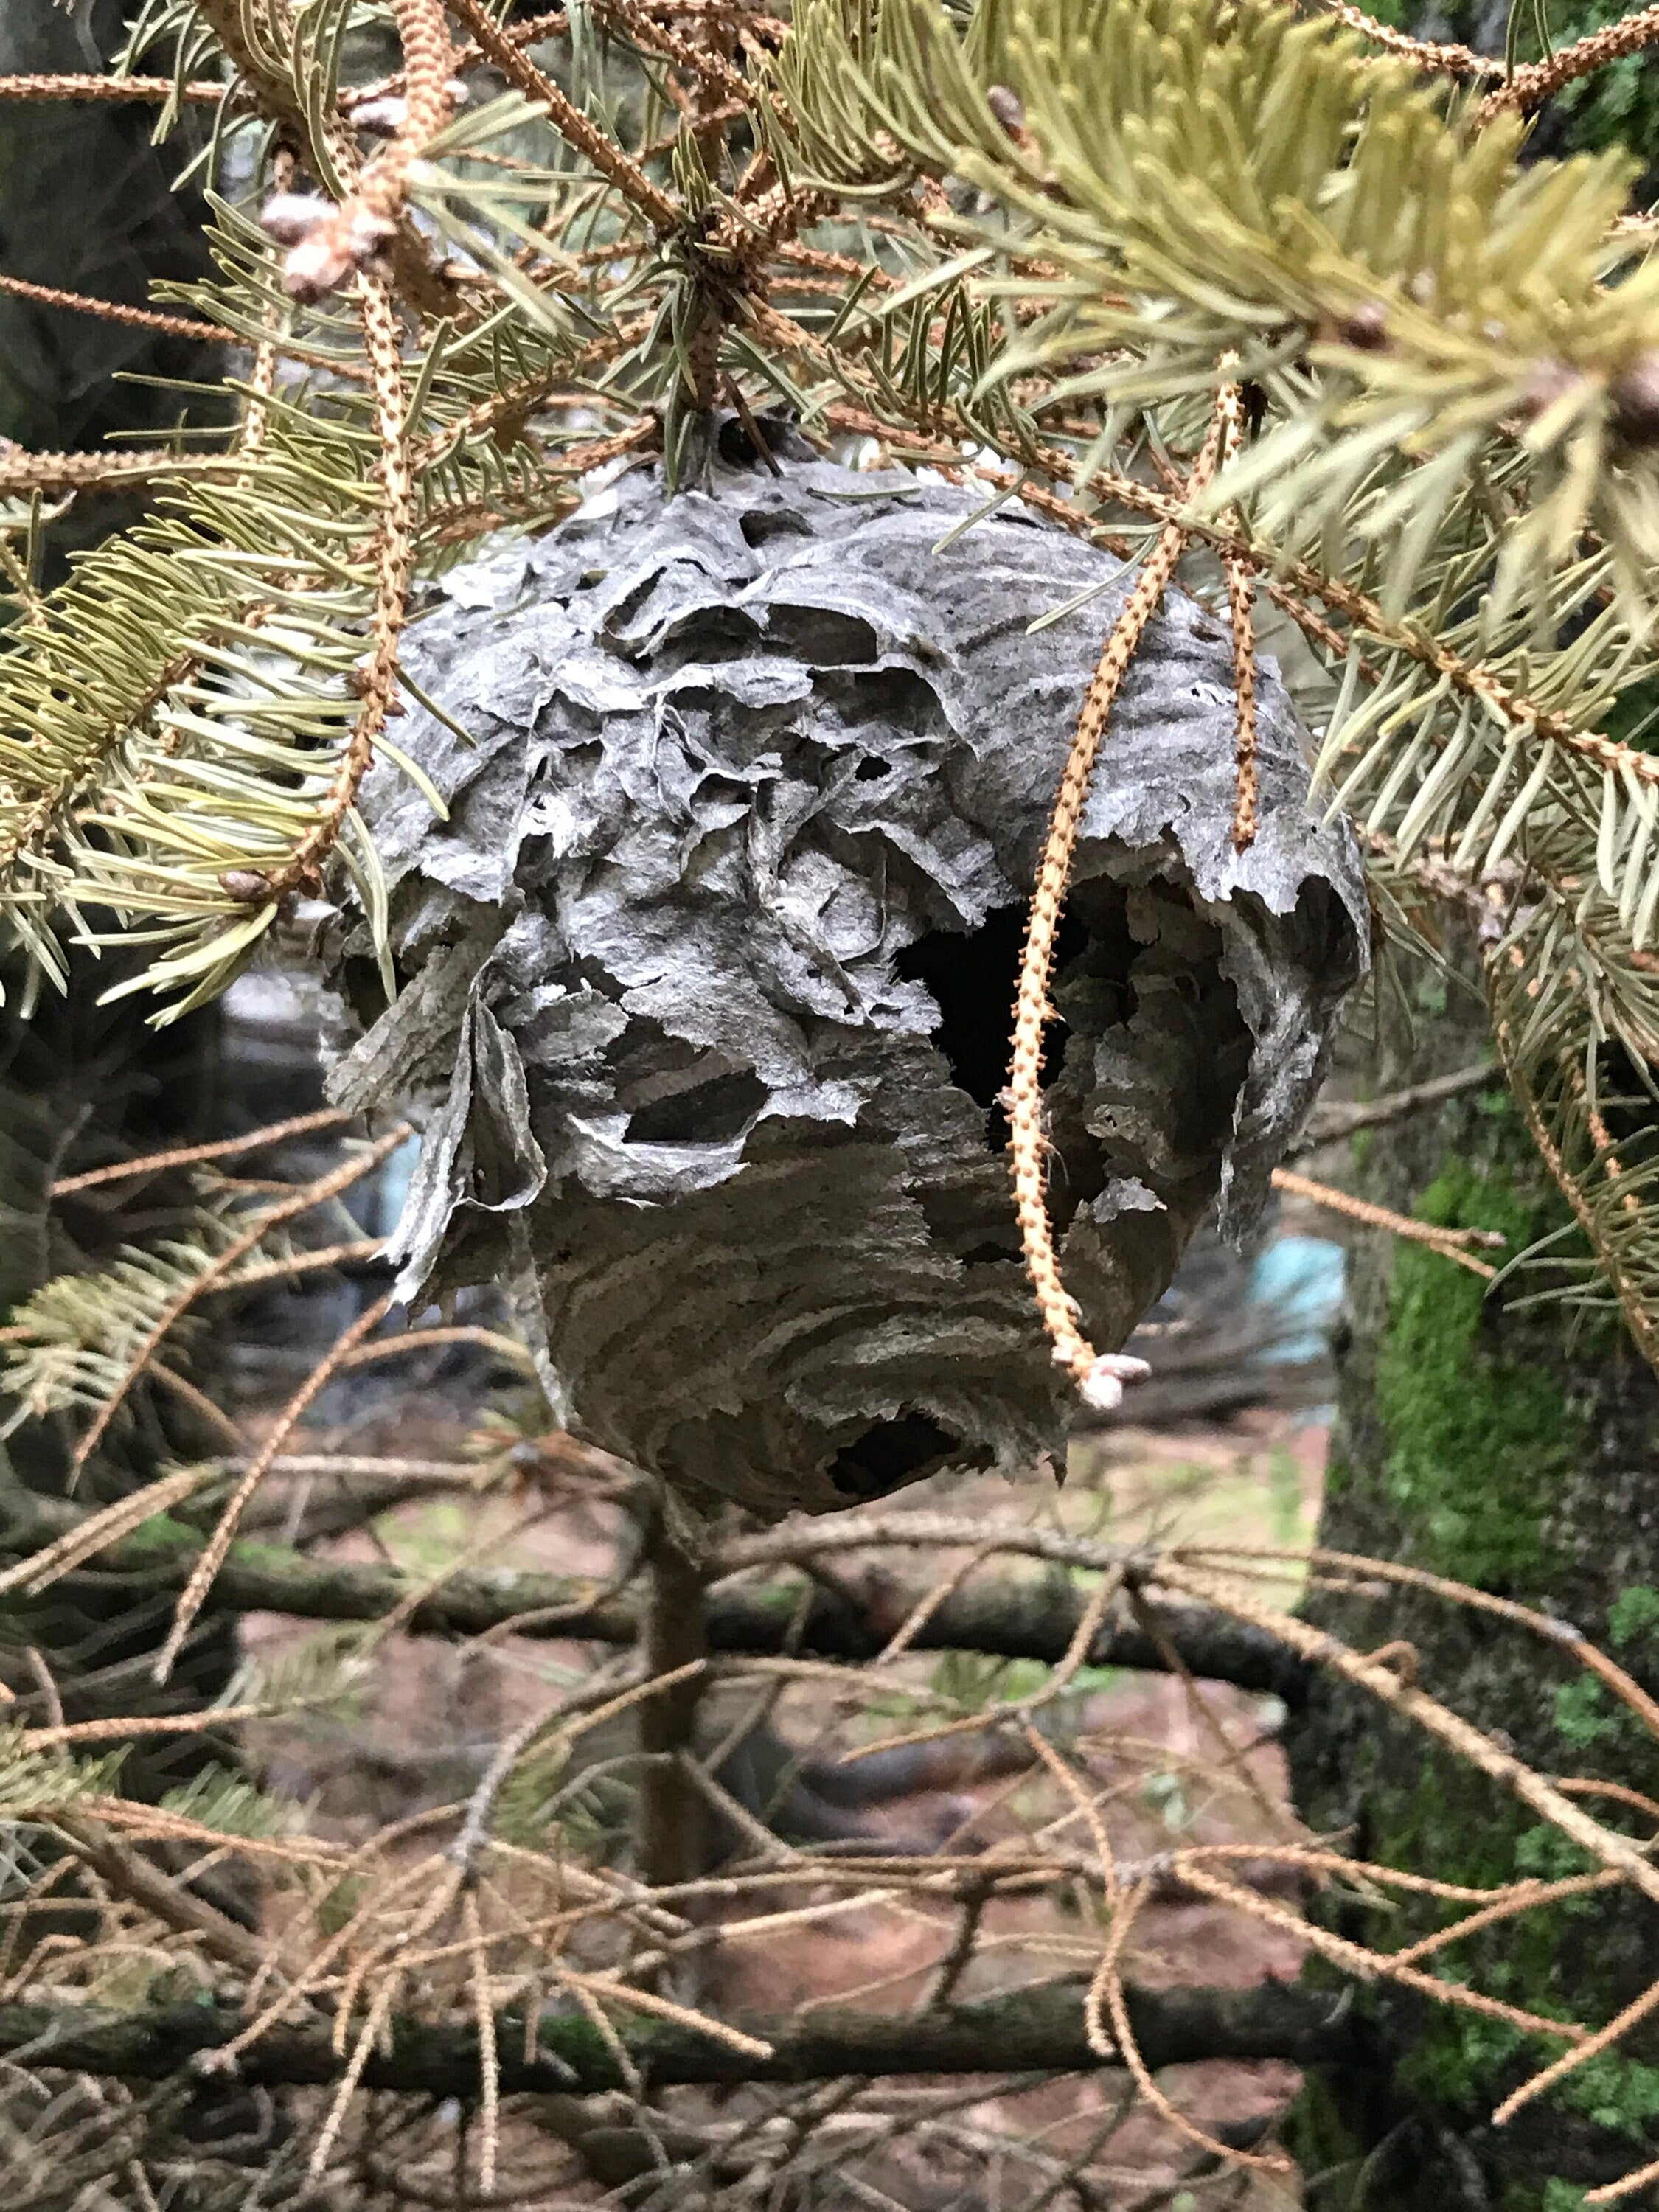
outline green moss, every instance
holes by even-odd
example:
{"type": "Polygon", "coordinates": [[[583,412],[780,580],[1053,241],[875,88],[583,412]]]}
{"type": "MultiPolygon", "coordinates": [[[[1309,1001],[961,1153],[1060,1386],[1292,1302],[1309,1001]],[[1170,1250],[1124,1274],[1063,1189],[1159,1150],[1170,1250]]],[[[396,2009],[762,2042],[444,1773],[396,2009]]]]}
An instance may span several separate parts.
{"type": "MultiPolygon", "coordinates": [[[[1524,1875],[1554,1881],[1584,1872],[1585,1857],[1553,1827],[1534,1822],[1518,1802],[1498,1795],[1474,1771],[1435,1753],[1425,1759],[1409,1787],[1373,1790],[1368,1808],[1373,1826],[1367,1853],[1381,1863],[1433,1872],[1449,1882],[1493,1889],[1524,1875]]],[[[1575,1899],[1519,1917],[1498,1930],[1456,1946],[1441,1960],[1445,1972],[1544,2014],[1570,2016],[1573,2008],[1557,1994],[1564,1938],[1570,1922],[1586,1908],[1575,1899]]],[[[1520,2045],[1516,2033],[1504,2024],[1447,2007],[1431,2014],[1401,2076],[1415,2093],[1463,2111],[1480,2102],[1520,2045]]],[[[1367,1929],[1367,1938],[1384,1950],[1399,1948],[1464,1916],[1465,1905],[1401,1902],[1390,1920],[1367,1929]]]]}
{"type": "Polygon", "coordinates": [[[1353,2129],[1347,2111],[1321,2072],[1310,2069],[1285,2122],[1281,2135],[1286,2149],[1305,2175],[1346,2167],[1356,2169],[1362,2164],[1370,2146],[1353,2129]]]}
{"type": "MultiPolygon", "coordinates": [[[[1506,2023],[1448,2008],[1431,2014],[1398,2069],[1399,2084],[1408,2094],[1449,2112],[1478,2112],[1490,2109],[1495,2097],[1538,2065],[1560,2054],[1536,2036],[1526,2036],[1506,2023]]],[[[1565,2077],[1550,2094],[1555,2101],[1584,2115],[1595,2126],[1632,2142],[1648,2143],[1659,2113],[1659,2070],[1613,2051],[1600,2054],[1565,2077]]],[[[1571,2008],[1534,1998],[1529,2008],[1568,2015],[1571,2008]]],[[[1485,1978],[1491,1988],[1498,1977],[1485,1978]]]]}
{"type": "Polygon", "coordinates": [[[252,1569],[263,1566],[268,1570],[287,1571],[303,1570],[307,1564],[303,1555],[290,1547],[252,1539],[239,1539],[233,1544],[228,1557],[231,1561],[252,1569]]]}
{"type": "Polygon", "coordinates": [[[346,1925],[361,1905],[367,1886],[362,1875],[349,1875],[343,1877],[327,1892],[316,1908],[315,1918],[319,1931],[325,1937],[332,1936],[346,1925]]]}
{"type": "MultiPolygon", "coordinates": [[[[1545,1823],[1526,1829],[1516,1839],[1514,1855],[1515,1871],[1521,1875],[1552,1882],[1571,1879],[1591,1869],[1589,1856],[1558,1829],[1545,1823]]],[[[1588,1898],[1567,1900],[1558,1909],[1570,1912],[1590,1909],[1588,1898]]]]}
{"type": "MultiPolygon", "coordinates": [[[[1535,1825],[1515,1801],[1498,1795],[1482,1776],[1431,1751],[1415,1771],[1410,1787],[1373,1789],[1367,1802],[1371,1831],[1365,1854],[1387,1864],[1419,1869],[1431,1868],[1438,1877],[1459,1885],[1492,1887],[1511,1881],[1522,1839],[1535,1825]]],[[[1413,1940],[1413,1936],[1402,1931],[1400,1941],[1413,1940]]]]}
{"type": "MultiPolygon", "coordinates": [[[[1407,1790],[1377,1792],[1370,1807],[1377,1828],[1370,1849],[1384,1863],[1432,1868],[1446,1880],[1486,1888],[1524,1875],[1554,1881],[1583,1873],[1588,1863],[1577,1848],[1548,1825],[1531,1822],[1520,1805],[1494,1800],[1478,1777],[1435,1755],[1407,1790]]],[[[1559,2054],[1547,2041],[1495,2021],[1446,2006],[1425,2014],[1397,2070],[1397,2086],[1409,2100],[1444,2114],[1483,2115],[1522,2075],[1559,2054]]],[[[1567,2020],[1581,2016],[1583,1992],[1562,1987],[1562,1963],[1569,1923],[1595,1909],[1592,1899],[1573,1899],[1520,1917],[1502,1931],[1457,1945],[1439,1970],[1522,2004],[1531,2012],[1567,2020]]],[[[1610,2051],[1568,2076],[1553,2094],[1556,2101],[1626,2141],[1647,2144],[1659,2114],[1659,2070],[1610,2051]]],[[[1366,1931],[1383,1948],[1398,1948],[1468,1908],[1402,1909],[1392,1925],[1366,1931]]],[[[1577,2202],[1576,2197],[1516,2198],[1532,2212],[1577,2202]]]]}
{"type": "MultiPolygon", "coordinates": [[[[173,1514],[163,1512],[144,1520],[121,1541],[117,1556],[131,1560],[132,1553],[198,1553],[202,1547],[204,1532],[173,1514]]],[[[304,1560],[292,1548],[252,1538],[240,1538],[233,1544],[228,1558],[234,1562],[251,1568],[260,1566],[290,1571],[304,1565],[304,1560]]]]}
{"type": "Polygon", "coordinates": [[[792,1580],[775,1584],[755,1585],[745,1593],[748,1601],[756,1605],[759,1610],[777,1615],[785,1620],[792,1620],[799,1608],[808,1586],[803,1582],[792,1580]]]}
{"type": "Polygon", "coordinates": [[[1647,1637],[1659,1622],[1659,1591],[1646,1584],[1635,1584],[1620,1593],[1608,1609],[1608,1633],[1614,1645],[1621,1647],[1647,1637]]]}
{"type": "Polygon", "coordinates": [[[1554,2094],[1563,2102],[1586,2114],[1595,2125],[1632,2140],[1646,2141],[1650,2124],[1659,2118],[1659,2069],[1627,2058],[1617,2051],[1607,2051],[1589,2060],[1560,2083],[1554,2094]]]}
{"type": "Polygon", "coordinates": [[[182,1547],[194,1548],[200,1543],[199,1533],[170,1514],[162,1513],[150,1516],[133,1529],[125,1540],[125,1547],[143,1549],[176,1549],[182,1547]]]}
{"type": "MultiPolygon", "coordinates": [[[[1377,1406],[1391,1441],[1384,1475],[1388,1493],[1414,1539],[1417,1557],[1445,1573],[1488,1588],[1540,1587],[1549,1579],[1551,1563],[1542,1555],[1539,1533],[1582,1443],[1583,1419],[1543,1364],[1508,1356],[1487,1340],[1482,1327],[1484,1280],[1426,1247],[1401,1243],[1394,1258],[1389,1322],[1377,1364],[1377,1406]]],[[[1479,1176],[1462,1162],[1452,1161],[1424,1194],[1417,1214],[1431,1223],[1497,1230],[1518,1250],[1534,1234],[1533,1217],[1506,1182],[1479,1176]]]]}
{"type": "Polygon", "coordinates": [[[1644,1735],[1639,1725],[1624,1707],[1616,1705],[1599,1682],[1593,1677],[1583,1676],[1557,1688],[1553,1717],[1557,1731],[1575,1752],[1583,1752],[1600,1744],[1612,1744],[1625,1737],[1638,1744],[1644,1735]]]}
{"type": "Polygon", "coordinates": [[[1521,2033],[1504,2022],[1447,2008],[1434,2012],[1398,2069],[1398,2081],[1409,2094],[1448,2112],[1471,2111],[1490,2103],[1492,2087],[1522,2046],[1521,2033]]]}

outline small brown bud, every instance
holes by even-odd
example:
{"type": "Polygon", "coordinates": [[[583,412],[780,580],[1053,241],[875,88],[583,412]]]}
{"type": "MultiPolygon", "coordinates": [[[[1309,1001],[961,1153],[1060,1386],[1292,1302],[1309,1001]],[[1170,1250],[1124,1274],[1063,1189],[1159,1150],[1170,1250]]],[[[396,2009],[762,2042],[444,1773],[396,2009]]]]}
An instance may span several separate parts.
{"type": "Polygon", "coordinates": [[[405,99],[392,95],[365,101],[353,109],[350,118],[353,127],[372,136],[386,138],[392,137],[403,129],[408,119],[408,104],[405,99]]]}
{"type": "Polygon", "coordinates": [[[1357,351],[1373,352],[1387,350],[1389,343],[1388,310],[1382,301],[1366,300],[1336,319],[1333,334],[1338,342],[1357,351]]]}
{"type": "Polygon", "coordinates": [[[1417,1680],[1419,1661],[1418,1651],[1413,1644],[1403,1639],[1396,1639],[1384,1644],[1368,1655],[1368,1664],[1387,1668],[1404,1686],[1412,1686],[1417,1680]]]}
{"type": "Polygon", "coordinates": [[[1545,358],[1534,364],[1516,411],[1528,422],[1535,419],[1584,380],[1581,373],[1557,358],[1545,358]]]}
{"type": "Polygon", "coordinates": [[[1614,429],[1628,444],[1649,447],[1659,441],[1659,352],[1650,351],[1640,356],[1613,381],[1608,394],[1614,429]]]}
{"type": "Polygon", "coordinates": [[[358,204],[350,204],[340,212],[345,219],[346,242],[349,252],[360,264],[380,252],[396,234],[396,223],[389,218],[358,204]]]}
{"type": "Polygon", "coordinates": [[[281,191],[266,201],[259,216],[260,226],[277,244],[296,246],[335,218],[339,211],[332,202],[319,196],[281,191]]]}
{"type": "Polygon", "coordinates": [[[270,878],[261,871],[242,867],[234,867],[222,872],[217,879],[221,888],[230,896],[241,902],[252,905],[263,901],[271,894],[270,878]]]}
{"type": "Polygon", "coordinates": [[[340,288],[355,271],[355,264],[331,225],[329,230],[294,246],[283,264],[283,291],[301,304],[314,304],[340,288]]]}
{"type": "Polygon", "coordinates": [[[995,84],[988,88],[986,94],[987,103],[998,121],[1011,136],[1022,136],[1026,124],[1023,104],[1015,92],[1006,85],[995,84]]]}
{"type": "Polygon", "coordinates": [[[392,220],[355,200],[330,210],[330,219],[293,246],[284,261],[283,286],[289,295],[304,303],[313,304],[341,287],[358,270],[378,270],[386,246],[396,233],[392,220]]]}

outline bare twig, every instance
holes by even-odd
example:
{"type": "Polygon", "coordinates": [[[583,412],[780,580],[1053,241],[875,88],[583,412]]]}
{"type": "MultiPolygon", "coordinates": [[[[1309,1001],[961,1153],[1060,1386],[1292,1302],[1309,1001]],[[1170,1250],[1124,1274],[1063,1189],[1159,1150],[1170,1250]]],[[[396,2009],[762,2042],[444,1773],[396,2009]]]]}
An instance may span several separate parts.
{"type": "Polygon", "coordinates": [[[1659,41],[1659,6],[1649,6],[1589,33],[1540,61],[1516,70],[1504,85],[1486,96],[1476,113],[1477,123],[1485,125],[1508,111],[1517,112],[1539,105],[1570,82],[1659,41]]]}
{"type": "Polygon", "coordinates": [[[1290,1147],[1285,1158],[1291,1159],[1322,1146],[1342,1140],[1363,1130],[1389,1124],[1421,1110],[1476,1091],[1490,1090],[1503,1084],[1502,1070],[1489,1062],[1447,1073],[1371,1100],[1352,1104],[1322,1104],[1316,1111],[1306,1131],[1290,1147]]]}
{"type": "Polygon", "coordinates": [[[211,1589],[212,1583],[230,1548],[243,1511],[270,1469],[288,1435],[332,1376],[345,1353],[379,1324],[391,1307],[394,1294],[389,1291],[346,1329],[285,1407],[232,1493],[178,1601],[172,1626],[153,1670],[157,1682],[167,1682],[187,1632],[211,1589]]]}
{"type": "Polygon", "coordinates": [[[270,1124],[240,1137],[163,1151],[57,1181],[51,1186],[51,1196],[58,1198],[109,1183],[160,1173],[181,1166],[230,1157],[283,1142],[293,1137],[339,1128],[356,1117],[338,1109],[325,1109],[270,1124]]]}
{"type": "Polygon", "coordinates": [[[1466,1248],[1471,1241],[1492,1242],[1496,1232],[1443,1228],[1408,1217],[1286,1169],[1275,1169],[1271,1178],[1274,1188],[1289,1194],[1302,1197],[1370,1227],[1427,1246],[1486,1279],[1494,1279],[1498,1270],[1490,1263],[1476,1259],[1466,1248]]]}
{"type": "MultiPolygon", "coordinates": [[[[642,2038],[624,2025],[623,2044],[648,2055],[654,2083],[805,2080],[848,2075],[985,2074],[989,2057],[1005,2072],[1089,2071],[1101,2063],[1084,2037],[1082,1990],[1076,1984],[1034,1988],[918,2017],[842,2011],[797,2027],[788,2018],[751,2022],[771,2054],[767,2059],[659,2019],[642,2038]]],[[[1126,1993],[1138,2048],[1153,2067],[1224,2057],[1328,2063],[1363,2048],[1357,2025],[1340,1996],[1270,1984],[1247,1990],[1177,1989],[1126,1993]]],[[[63,2069],[136,2079],[167,2079],[192,2058],[229,2043],[240,2025],[234,2012],[191,2005],[114,2015],[87,2007],[0,2006],[0,2051],[31,2045],[63,2069]]],[[[562,2087],[577,2094],[605,2094],[623,2085],[616,2063],[580,2022],[544,2016],[532,2059],[525,2063],[521,2022],[497,2021],[501,2094],[562,2087]]],[[[361,2067],[364,2087],[468,2098],[477,2092],[479,2053],[472,2027],[425,2026],[416,2036],[392,2020],[386,2051],[369,2050],[361,2067]]],[[[325,2024],[271,2031],[242,2051],[238,2070],[248,2082],[337,2082],[343,2070],[325,2024]]],[[[624,2009],[634,1993],[611,1984],[606,1996],[624,2009]]]]}

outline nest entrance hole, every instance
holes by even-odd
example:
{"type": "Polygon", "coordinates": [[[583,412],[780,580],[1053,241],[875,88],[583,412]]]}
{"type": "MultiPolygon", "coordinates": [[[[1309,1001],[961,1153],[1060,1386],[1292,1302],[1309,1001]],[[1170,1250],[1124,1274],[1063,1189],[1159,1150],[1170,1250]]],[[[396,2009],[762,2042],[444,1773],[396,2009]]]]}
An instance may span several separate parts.
{"type": "Polygon", "coordinates": [[[907,1484],[962,1451],[961,1441],[927,1415],[910,1411],[873,1424],[837,1453],[829,1467],[830,1477],[837,1490],[857,1499],[878,1498],[907,1484]]]}
{"type": "MultiPolygon", "coordinates": [[[[992,908],[978,928],[969,932],[931,931],[898,951],[895,965],[900,977],[924,984],[939,1012],[932,1039],[945,1060],[953,1083],[982,1108],[988,1147],[1000,1156],[1006,1151],[1010,1132],[1002,1096],[1008,1080],[1013,1012],[1027,916],[1023,904],[992,908]]],[[[1138,948],[1129,935],[1124,896],[1115,885],[1102,882],[1082,887],[1061,916],[1055,939],[1054,972],[1056,983],[1079,966],[1121,986],[1125,1018],[1135,1003],[1128,971],[1138,948]]],[[[1068,1026],[1057,1018],[1047,1030],[1041,1079],[1045,1089],[1055,1079],[1062,1065],[1068,1026]]]]}

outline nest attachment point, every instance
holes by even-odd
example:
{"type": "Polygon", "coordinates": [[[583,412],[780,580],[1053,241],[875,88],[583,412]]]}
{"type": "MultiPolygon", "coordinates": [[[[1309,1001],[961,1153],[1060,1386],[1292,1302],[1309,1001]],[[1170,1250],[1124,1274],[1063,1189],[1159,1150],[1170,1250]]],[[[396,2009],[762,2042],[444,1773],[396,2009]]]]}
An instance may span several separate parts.
{"type": "MultiPolygon", "coordinates": [[[[1060,769],[1100,643],[1131,584],[1109,554],[1006,507],[941,544],[981,502],[945,484],[787,457],[779,473],[713,464],[704,487],[667,500],[654,471],[631,472],[551,533],[457,568],[404,642],[404,665],[473,744],[413,702],[398,740],[443,796],[447,820],[389,763],[373,771],[362,799],[386,875],[398,995],[386,1006],[361,919],[325,956],[365,1030],[331,1074],[341,1102],[424,1101],[423,1146],[395,1243],[407,1297],[495,1279],[509,1291],[561,1418],[584,1437],[666,1478],[693,1502],[732,1499],[769,1518],[880,1496],[948,1462],[1025,1460],[1063,1435],[1068,1394],[1030,1304],[1011,1198],[1000,1103],[1025,902],[1060,769]]],[[[1260,830],[1247,852],[1233,850],[1233,676],[1224,623],[1175,592],[1150,625],[1114,712],[1087,809],[1059,951],[1045,1078],[1053,1215],[1066,1279],[1097,1345],[1121,1346],[1212,1206],[1229,1231],[1246,1227],[1315,1092],[1338,1006],[1364,967],[1365,897],[1349,832],[1311,819],[1293,709],[1271,663],[1259,671],[1260,830]]]]}

